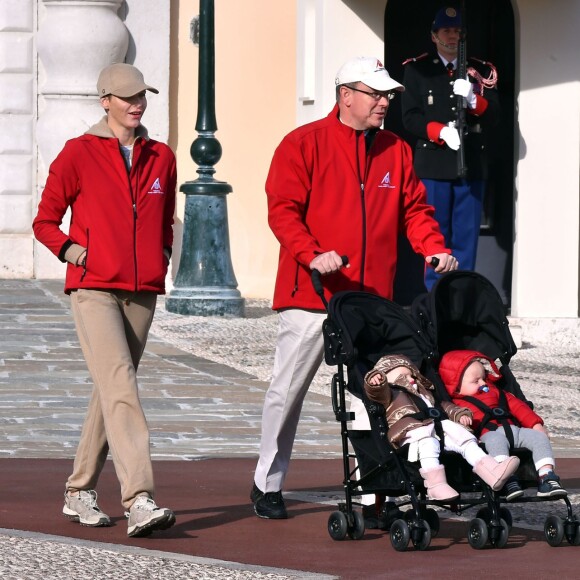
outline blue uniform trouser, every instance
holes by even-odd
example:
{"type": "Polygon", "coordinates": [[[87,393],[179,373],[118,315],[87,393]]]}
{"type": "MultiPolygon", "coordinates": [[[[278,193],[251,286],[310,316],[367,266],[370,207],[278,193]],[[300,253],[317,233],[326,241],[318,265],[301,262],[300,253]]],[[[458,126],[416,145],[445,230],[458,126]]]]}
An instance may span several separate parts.
{"type": "MultiPolygon", "coordinates": [[[[474,270],[478,243],[485,183],[483,180],[472,180],[458,179],[451,181],[446,181],[427,179],[421,179],[427,190],[427,202],[435,208],[435,218],[439,225],[447,246],[457,259],[461,270],[474,270]]],[[[425,284],[429,291],[439,277],[432,268],[426,267],[425,284]]]]}

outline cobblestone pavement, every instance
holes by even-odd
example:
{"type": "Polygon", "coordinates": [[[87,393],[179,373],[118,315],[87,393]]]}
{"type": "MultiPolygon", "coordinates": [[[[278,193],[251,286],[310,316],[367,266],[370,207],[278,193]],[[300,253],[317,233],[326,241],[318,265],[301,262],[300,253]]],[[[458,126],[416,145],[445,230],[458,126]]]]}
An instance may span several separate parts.
{"type": "MultiPolygon", "coordinates": [[[[558,456],[566,456],[577,451],[580,440],[580,319],[557,320],[545,319],[511,319],[513,334],[520,346],[510,365],[527,398],[533,402],[537,411],[542,415],[553,438],[552,442],[558,456]]],[[[249,300],[246,309],[246,318],[227,321],[218,318],[184,317],[165,311],[162,299],[152,327],[155,335],[187,352],[213,360],[252,374],[266,382],[270,380],[277,329],[277,315],[272,311],[268,300],[249,300]]],[[[331,377],[335,369],[323,364],[312,383],[311,392],[328,396],[331,377]]]]}
{"type": "MultiPolygon", "coordinates": [[[[277,319],[266,300],[248,300],[244,319],[185,317],[166,312],[161,299],[139,374],[142,401],[151,429],[152,455],[154,459],[197,459],[206,457],[257,456],[261,408],[272,365],[277,319]]],[[[73,458],[91,386],[80,350],[61,281],[0,280],[0,458],[73,458]]],[[[253,568],[230,563],[79,541],[72,544],[61,538],[0,529],[0,577],[8,579],[90,578],[290,578],[298,576],[291,571],[253,568]],[[74,562],[79,573],[72,575],[68,563],[74,562]],[[98,573],[92,572],[98,559],[98,573]]],[[[577,379],[580,369],[578,320],[564,322],[512,321],[521,333],[522,347],[511,365],[524,391],[547,421],[557,457],[580,457],[580,390],[577,379]]],[[[294,457],[339,457],[340,451],[339,431],[330,407],[328,387],[332,369],[322,367],[306,401],[295,447],[294,457]]],[[[513,517],[535,525],[518,507],[513,517]]],[[[578,507],[578,493],[573,493],[571,500],[578,507]]]]}
{"type": "MultiPolygon", "coordinates": [[[[306,577],[303,572],[270,569],[183,555],[79,540],[68,540],[62,537],[0,529],[0,577],[6,580],[91,580],[133,578],[148,580],[208,580],[212,579],[286,580],[306,577]]],[[[310,578],[317,579],[331,578],[321,574],[312,574],[310,578]]]]}
{"type": "MultiPolygon", "coordinates": [[[[0,341],[0,423],[4,435],[0,441],[0,457],[74,457],[91,385],[91,381],[74,330],[74,325],[60,281],[26,281],[0,280],[0,321],[4,330],[0,341]]],[[[241,321],[222,319],[204,319],[191,329],[190,343],[206,320],[208,325],[219,323],[222,329],[221,347],[226,357],[215,357],[210,350],[194,354],[177,348],[171,343],[183,344],[187,339],[169,341],[166,335],[158,337],[153,330],[139,368],[140,394],[152,433],[152,458],[157,459],[197,459],[208,457],[235,455],[257,456],[262,405],[267,384],[251,374],[226,363],[237,359],[237,346],[242,340],[247,341],[251,331],[241,329],[232,337],[231,327],[241,321]]],[[[326,456],[338,453],[337,428],[327,399],[313,392],[307,399],[295,450],[297,457],[307,457],[312,453],[326,456]]],[[[174,314],[178,323],[184,318],[174,314]]],[[[158,316],[163,316],[162,304],[158,316]]]]}
{"type": "MultiPolygon", "coordinates": [[[[0,280],[0,458],[73,458],[86,409],[91,383],[76,336],[67,298],[62,291],[62,281],[0,280]]],[[[207,352],[203,358],[178,349],[165,337],[156,337],[153,331],[139,369],[140,393],[150,427],[153,459],[200,459],[208,457],[258,456],[261,408],[267,384],[251,374],[235,369],[207,352]]],[[[101,543],[68,542],[62,538],[0,529],[0,578],[7,579],[47,580],[54,577],[64,580],[138,577],[142,579],[231,578],[305,578],[304,573],[247,566],[159,552],[155,553],[113,545],[105,549],[101,543]]],[[[296,443],[296,457],[333,457],[339,453],[338,429],[326,398],[314,393],[307,399],[296,443]]],[[[236,359],[235,346],[224,334],[222,338],[224,349],[228,346],[232,358],[236,359]]],[[[219,323],[224,329],[236,321],[220,319],[219,323]]],[[[328,576],[312,573],[311,578],[324,578],[328,576]]],[[[242,327],[237,337],[247,335],[242,327]]],[[[164,316],[162,301],[159,315],[164,316]]]]}
{"type": "MultiPolygon", "coordinates": [[[[216,579],[289,580],[305,577],[303,573],[270,569],[257,566],[239,566],[234,563],[143,549],[78,540],[67,542],[66,538],[7,530],[5,535],[0,528],[0,576],[5,580],[93,580],[131,578],[150,580],[205,580],[216,579]]],[[[322,574],[312,574],[312,578],[330,578],[322,574]]]]}

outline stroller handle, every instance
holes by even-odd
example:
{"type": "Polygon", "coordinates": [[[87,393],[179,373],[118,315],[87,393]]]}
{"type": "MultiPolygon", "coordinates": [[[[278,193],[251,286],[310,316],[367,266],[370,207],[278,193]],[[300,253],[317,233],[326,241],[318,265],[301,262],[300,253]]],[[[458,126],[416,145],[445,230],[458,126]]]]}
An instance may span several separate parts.
{"type": "MultiPolygon", "coordinates": [[[[316,293],[321,299],[326,309],[328,304],[324,296],[324,291],[321,280],[321,273],[317,270],[313,268],[311,276],[312,283],[316,293]]],[[[341,258],[344,267],[349,263],[348,257],[344,255],[341,258]]]]}
{"type": "Polygon", "coordinates": [[[433,257],[432,256],[430,265],[432,268],[436,268],[439,264],[440,262],[439,258],[435,257],[433,257]]]}

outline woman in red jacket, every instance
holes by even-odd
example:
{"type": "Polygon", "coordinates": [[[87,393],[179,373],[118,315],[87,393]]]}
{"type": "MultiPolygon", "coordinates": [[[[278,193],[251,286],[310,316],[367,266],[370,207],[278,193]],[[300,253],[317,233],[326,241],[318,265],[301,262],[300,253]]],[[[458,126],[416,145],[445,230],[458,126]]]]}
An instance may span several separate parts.
{"type": "Polygon", "coordinates": [[[172,226],[175,203],[176,167],[174,154],[167,145],[149,139],[141,120],[147,106],[146,91],[159,92],[145,83],[141,72],[129,64],[112,64],[101,71],[97,85],[100,101],[107,115],[83,135],[68,141],[52,164],[33,227],[35,237],[67,265],[65,292],[69,295],[78,336],[94,385],[71,476],[66,483],[64,515],[86,526],[109,526],[110,518],[98,508],[95,488],[109,450],[121,485],[122,503],[128,517],[128,536],[145,536],[155,529],[166,529],[176,521],[173,511],[155,505],[148,427],[139,399],[136,373],[154,314],[157,295],[165,292],[164,284],[173,242],[172,226]],[[71,209],[69,234],[60,228],[65,212],[71,209]]]}
{"type": "MultiPolygon", "coordinates": [[[[554,472],[554,455],[543,420],[527,404],[510,393],[502,391],[494,385],[501,377],[494,361],[480,352],[465,350],[448,352],[442,357],[439,369],[439,373],[454,403],[470,409],[473,414],[473,430],[485,445],[488,453],[498,461],[502,461],[510,455],[510,446],[527,448],[532,451],[534,464],[538,473],[538,497],[558,497],[568,495],[560,484],[560,479],[554,472]],[[498,413],[499,408],[504,412],[498,413]]],[[[513,478],[506,483],[504,492],[508,501],[513,500],[524,494],[517,480],[513,478]]]]}

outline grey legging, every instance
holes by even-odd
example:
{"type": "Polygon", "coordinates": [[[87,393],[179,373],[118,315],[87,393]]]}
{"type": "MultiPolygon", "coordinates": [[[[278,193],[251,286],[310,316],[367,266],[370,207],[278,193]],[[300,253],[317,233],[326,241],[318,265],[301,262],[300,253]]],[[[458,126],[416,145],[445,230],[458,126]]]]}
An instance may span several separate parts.
{"type": "MultiPolygon", "coordinates": [[[[554,454],[548,436],[543,432],[529,428],[522,428],[510,425],[513,435],[515,448],[525,448],[531,451],[536,469],[546,464],[554,465],[554,454]]],[[[487,453],[493,457],[504,455],[509,457],[509,443],[503,427],[499,427],[496,431],[487,431],[479,440],[486,445],[487,453]]]]}

